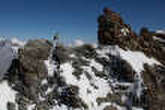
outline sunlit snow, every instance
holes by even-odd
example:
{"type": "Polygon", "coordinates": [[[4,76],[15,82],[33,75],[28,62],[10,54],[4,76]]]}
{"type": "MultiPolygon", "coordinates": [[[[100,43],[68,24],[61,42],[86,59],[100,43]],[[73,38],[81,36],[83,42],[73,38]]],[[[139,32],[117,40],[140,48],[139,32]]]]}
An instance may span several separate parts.
{"type": "Polygon", "coordinates": [[[12,89],[11,90],[11,86],[10,88],[7,82],[7,81],[4,81],[0,83],[0,110],[7,110],[7,103],[10,102],[15,103],[16,94],[17,92],[12,89]]]}

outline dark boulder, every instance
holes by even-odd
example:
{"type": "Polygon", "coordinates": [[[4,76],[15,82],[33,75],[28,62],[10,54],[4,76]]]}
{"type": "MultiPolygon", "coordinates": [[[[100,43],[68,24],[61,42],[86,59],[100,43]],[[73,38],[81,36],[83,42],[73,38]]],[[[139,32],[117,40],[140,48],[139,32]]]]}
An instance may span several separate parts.
{"type": "Polygon", "coordinates": [[[24,48],[20,50],[21,54],[21,56],[24,55],[22,56],[26,58],[27,57],[28,57],[41,60],[46,60],[50,54],[50,52],[52,45],[48,40],[41,39],[39,40],[32,40],[28,42],[27,43],[24,47],[24,48]]]}
{"type": "MultiPolygon", "coordinates": [[[[47,74],[47,69],[45,63],[44,65],[44,60],[47,60],[50,54],[50,51],[52,46],[50,42],[46,40],[33,40],[35,41],[30,41],[25,45],[23,49],[20,49],[19,53],[20,67],[21,74],[22,72],[25,77],[26,78],[25,79],[29,79],[29,80],[35,78],[35,77],[40,78],[44,78],[47,74]],[[27,78],[26,77],[30,77],[28,78],[27,78]]],[[[27,80],[24,81],[27,82],[27,80]]]]}
{"type": "Polygon", "coordinates": [[[10,67],[8,77],[10,83],[15,83],[15,87],[12,87],[16,90],[23,94],[28,98],[33,100],[36,101],[38,100],[39,86],[42,79],[47,77],[48,71],[44,61],[48,59],[52,46],[52,44],[47,40],[35,40],[33,41],[29,41],[24,47],[19,49],[18,56],[18,58],[13,60],[12,64],[10,67]]]}

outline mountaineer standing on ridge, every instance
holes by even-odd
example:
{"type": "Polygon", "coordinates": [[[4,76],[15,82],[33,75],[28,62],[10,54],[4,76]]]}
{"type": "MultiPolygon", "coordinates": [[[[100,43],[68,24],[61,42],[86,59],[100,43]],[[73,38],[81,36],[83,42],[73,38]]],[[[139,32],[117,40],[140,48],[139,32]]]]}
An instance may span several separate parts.
{"type": "Polygon", "coordinates": [[[53,37],[53,57],[52,55],[53,59],[55,59],[57,65],[57,69],[60,69],[60,60],[58,56],[57,55],[57,50],[59,46],[59,33],[56,33],[53,37]]]}
{"type": "Polygon", "coordinates": [[[53,47],[55,48],[59,43],[59,33],[56,33],[53,37],[53,47]]]}

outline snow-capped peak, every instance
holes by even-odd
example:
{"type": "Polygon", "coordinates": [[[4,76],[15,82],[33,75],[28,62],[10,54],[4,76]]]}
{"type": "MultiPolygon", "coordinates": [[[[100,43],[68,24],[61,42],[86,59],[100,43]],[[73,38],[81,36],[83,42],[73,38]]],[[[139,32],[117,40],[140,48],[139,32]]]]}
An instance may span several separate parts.
{"type": "Polygon", "coordinates": [[[161,34],[165,34],[165,30],[157,30],[156,33],[161,34]]]}
{"type": "Polygon", "coordinates": [[[26,42],[24,41],[22,41],[17,38],[12,38],[11,40],[12,44],[19,45],[20,46],[24,46],[26,42]]]}

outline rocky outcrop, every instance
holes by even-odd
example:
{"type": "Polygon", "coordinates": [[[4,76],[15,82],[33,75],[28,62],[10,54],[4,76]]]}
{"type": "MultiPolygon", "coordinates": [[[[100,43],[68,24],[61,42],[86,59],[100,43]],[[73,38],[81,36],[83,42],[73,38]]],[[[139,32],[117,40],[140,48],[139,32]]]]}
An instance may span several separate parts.
{"type": "Polygon", "coordinates": [[[157,59],[162,63],[165,64],[165,60],[163,56],[165,53],[165,49],[164,47],[165,43],[163,42],[164,36],[163,34],[158,33],[154,32],[150,32],[147,28],[142,28],[139,36],[135,33],[132,31],[131,27],[126,24],[124,24],[124,22],[120,16],[116,13],[112,11],[109,9],[105,8],[104,10],[104,14],[99,17],[98,20],[98,25],[99,23],[98,30],[98,41],[100,45],[118,45],[122,48],[125,49],[129,49],[135,51],[140,51],[144,52],[147,56],[151,57],[152,56],[157,59]],[[118,18],[118,20],[111,19],[114,17],[112,16],[118,16],[116,19],[118,18]],[[160,38],[159,40],[155,40],[154,37],[159,38],[160,38]]]}
{"type": "Polygon", "coordinates": [[[50,54],[51,47],[52,45],[48,42],[50,41],[44,40],[33,40],[35,41],[30,41],[25,45],[23,49],[20,49],[19,54],[19,59],[21,67],[20,68],[20,72],[25,76],[24,79],[26,80],[24,80],[27,85],[31,85],[32,84],[31,81],[34,80],[41,79],[47,76],[47,69],[44,63],[44,60],[47,60],[50,54]]]}
{"type": "Polygon", "coordinates": [[[105,8],[104,11],[103,15],[99,16],[98,21],[99,25],[98,26],[98,40],[99,44],[105,44],[103,45],[112,44],[116,44],[118,39],[118,38],[122,37],[127,36],[135,37],[135,35],[132,31],[130,26],[126,24],[124,24],[124,22],[122,18],[121,18],[119,14],[114,12],[108,8],[105,8]]]}
{"type": "Polygon", "coordinates": [[[69,57],[68,55],[71,53],[70,49],[69,49],[63,45],[59,45],[56,47],[57,48],[53,50],[53,56],[52,54],[53,60],[58,60],[58,62],[62,64],[62,63],[66,63],[64,62],[68,61],[69,57]]]}
{"type": "Polygon", "coordinates": [[[165,109],[164,100],[165,102],[165,67],[163,66],[157,66],[151,67],[147,65],[143,66],[145,67],[145,71],[143,73],[144,82],[148,89],[148,97],[147,97],[149,102],[148,109],[149,110],[153,110],[158,109],[156,110],[161,110],[165,109]]]}
{"type": "Polygon", "coordinates": [[[114,56],[110,56],[111,60],[110,65],[111,69],[118,79],[119,80],[121,81],[132,82],[134,81],[134,76],[136,73],[132,68],[130,64],[126,61],[119,57],[114,56]]]}
{"type": "Polygon", "coordinates": [[[42,80],[42,79],[47,77],[48,71],[44,61],[47,60],[50,54],[50,51],[52,47],[52,44],[47,40],[32,40],[34,41],[29,41],[24,47],[19,49],[18,54],[18,58],[13,60],[11,67],[10,65],[9,74],[9,81],[16,84],[15,89],[22,92],[24,95],[31,99],[36,100],[38,99],[38,89],[39,85],[42,80]]]}
{"type": "MultiPolygon", "coordinates": [[[[153,32],[149,31],[150,30],[146,28],[142,28],[139,35],[136,35],[131,29],[128,25],[124,24],[124,22],[121,17],[117,13],[113,12],[109,9],[105,8],[103,16],[102,14],[98,19],[99,26],[98,27],[98,41],[100,45],[117,45],[121,48],[125,50],[140,51],[142,52],[149,57],[152,58],[152,57],[158,60],[162,65],[160,66],[156,66],[152,67],[147,65],[146,64],[144,69],[143,76],[144,83],[147,87],[148,88],[144,98],[145,101],[148,106],[147,110],[163,110],[165,109],[164,104],[165,89],[164,88],[164,80],[165,74],[164,75],[165,56],[164,58],[165,51],[165,47],[164,49],[165,43],[165,35],[162,33],[153,32]],[[114,17],[114,16],[118,16],[119,17],[114,17]],[[116,18],[115,20],[112,18],[116,18]]],[[[123,74],[124,73],[131,73],[135,74],[136,73],[129,69],[131,69],[131,68],[127,63],[123,61],[118,59],[117,61],[119,61],[117,65],[117,66],[121,68],[114,67],[114,64],[112,63],[111,67],[114,72],[123,74]],[[123,64],[122,65],[122,66],[119,65],[123,64]]],[[[124,75],[125,79],[131,79],[131,74],[126,74],[124,75]]]]}

